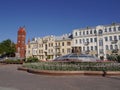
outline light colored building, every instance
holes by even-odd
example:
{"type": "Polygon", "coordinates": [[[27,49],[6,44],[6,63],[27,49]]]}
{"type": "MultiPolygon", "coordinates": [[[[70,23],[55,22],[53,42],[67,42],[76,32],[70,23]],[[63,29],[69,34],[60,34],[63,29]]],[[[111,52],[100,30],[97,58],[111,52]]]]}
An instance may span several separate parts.
{"type": "Polygon", "coordinates": [[[37,56],[37,52],[38,46],[37,39],[35,37],[32,41],[28,41],[28,44],[26,46],[26,58],[31,57],[37,56]]]}
{"type": "Polygon", "coordinates": [[[57,57],[63,55],[65,55],[71,53],[72,49],[71,47],[72,39],[71,34],[68,34],[60,36],[56,36],[50,35],[52,36],[46,36],[42,38],[35,38],[26,45],[26,58],[31,57],[29,56],[33,57],[36,57],[40,60],[52,60],[57,57]]]}
{"type": "Polygon", "coordinates": [[[114,23],[110,25],[99,25],[95,27],[90,27],[78,29],[73,30],[73,34],[72,47],[79,47],[81,49],[81,53],[89,54],[92,55],[97,56],[97,57],[106,59],[108,55],[115,54],[120,54],[120,24],[116,24],[114,23]]]}

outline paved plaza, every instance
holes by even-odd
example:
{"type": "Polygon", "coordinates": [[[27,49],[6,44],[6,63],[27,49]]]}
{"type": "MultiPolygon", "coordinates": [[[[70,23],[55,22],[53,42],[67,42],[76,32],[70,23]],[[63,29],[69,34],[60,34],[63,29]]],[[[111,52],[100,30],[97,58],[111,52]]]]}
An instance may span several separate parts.
{"type": "Polygon", "coordinates": [[[0,90],[120,90],[120,77],[118,76],[107,77],[95,76],[51,76],[37,75],[29,73],[23,71],[19,71],[18,72],[17,67],[21,65],[0,65],[0,90]]]}

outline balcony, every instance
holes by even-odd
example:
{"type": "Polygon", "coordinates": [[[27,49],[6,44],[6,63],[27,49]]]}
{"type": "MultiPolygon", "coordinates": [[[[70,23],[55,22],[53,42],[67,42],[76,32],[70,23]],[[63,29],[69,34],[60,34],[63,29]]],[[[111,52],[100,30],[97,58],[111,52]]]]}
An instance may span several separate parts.
{"type": "Polygon", "coordinates": [[[110,43],[112,44],[116,44],[118,41],[119,40],[114,40],[110,43]]]}
{"type": "Polygon", "coordinates": [[[89,45],[89,42],[84,42],[84,45],[89,45]]]}
{"type": "Polygon", "coordinates": [[[57,46],[54,47],[56,48],[60,48],[62,46],[59,45],[57,46]]]}
{"type": "Polygon", "coordinates": [[[118,49],[114,49],[113,48],[112,53],[118,53],[119,50],[118,49]]]}

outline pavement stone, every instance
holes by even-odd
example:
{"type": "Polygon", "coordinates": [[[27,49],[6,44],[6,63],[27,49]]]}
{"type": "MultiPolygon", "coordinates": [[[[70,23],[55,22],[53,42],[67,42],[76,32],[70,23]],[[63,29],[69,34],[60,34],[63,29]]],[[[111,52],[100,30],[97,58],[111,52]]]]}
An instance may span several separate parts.
{"type": "Polygon", "coordinates": [[[21,66],[19,65],[0,65],[0,90],[120,90],[120,77],[118,76],[111,76],[107,77],[97,76],[56,76],[38,75],[29,73],[22,71],[17,70],[17,67],[21,66]]]}

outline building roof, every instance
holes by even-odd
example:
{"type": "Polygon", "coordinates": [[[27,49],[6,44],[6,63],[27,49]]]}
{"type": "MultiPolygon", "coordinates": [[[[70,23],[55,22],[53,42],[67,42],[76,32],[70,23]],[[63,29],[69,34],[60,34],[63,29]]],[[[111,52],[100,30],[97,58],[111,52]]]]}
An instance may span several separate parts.
{"type": "Polygon", "coordinates": [[[18,31],[18,34],[25,34],[26,35],[25,27],[20,27],[18,31]]]}

